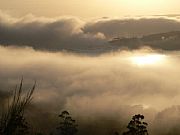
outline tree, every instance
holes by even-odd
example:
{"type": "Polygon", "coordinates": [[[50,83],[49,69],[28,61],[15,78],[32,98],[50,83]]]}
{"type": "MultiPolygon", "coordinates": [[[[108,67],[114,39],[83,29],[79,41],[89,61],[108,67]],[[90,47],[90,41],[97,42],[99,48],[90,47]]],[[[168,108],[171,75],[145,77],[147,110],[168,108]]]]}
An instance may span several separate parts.
{"type": "Polygon", "coordinates": [[[127,127],[128,129],[128,131],[123,133],[123,135],[148,135],[147,126],[149,125],[145,122],[143,122],[144,116],[140,114],[136,115],[135,114],[132,118],[132,119],[129,123],[127,127]]]}
{"type": "Polygon", "coordinates": [[[69,113],[70,112],[64,111],[58,116],[61,118],[61,119],[59,127],[56,129],[59,129],[61,134],[62,135],[72,135],[76,134],[78,130],[77,131],[77,126],[79,125],[77,125],[75,120],[73,120],[69,113]]]}
{"type": "Polygon", "coordinates": [[[0,118],[0,134],[3,135],[24,135],[28,133],[29,126],[24,116],[24,113],[25,109],[30,103],[32,99],[32,95],[34,91],[35,87],[35,83],[34,85],[24,96],[23,92],[23,88],[22,90],[23,84],[23,79],[22,79],[18,88],[17,87],[15,88],[13,96],[11,102],[8,104],[7,109],[7,110],[2,112],[2,114],[0,118]]]}

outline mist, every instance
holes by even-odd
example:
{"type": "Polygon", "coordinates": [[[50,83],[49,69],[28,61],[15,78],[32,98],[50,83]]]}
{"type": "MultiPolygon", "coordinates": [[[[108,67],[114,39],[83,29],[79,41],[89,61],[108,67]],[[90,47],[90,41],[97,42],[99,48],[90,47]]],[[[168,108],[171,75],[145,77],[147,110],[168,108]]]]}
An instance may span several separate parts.
{"type": "Polygon", "coordinates": [[[47,130],[57,122],[56,116],[63,110],[69,110],[79,123],[81,131],[79,134],[109,134],[116,130],[122,132],[125,128],[132,115],[137,113],[141,113],[145,115],[146,120],[150,123],[149,127],[150,133],[157,134],[170,134],[176,128],[176,134],[180,133],[176,126],[179,124],[179,108],[180,96],[179,89],[180,81],[179,76],[180,60],[178,51],[174,52],[161,52],[147,48],[131,51],[120,51],[109,53],[105,53],[98,56],[89,56],[84,54],[80,54],[63,52],[52,53],[54,52],[36,51],[31,48],[26,47],[22,48],[12,47],[4,47],[0,46],[0,70],[1,100],[5,100],[8,96],[8,94],[15,86],[23,75],[24,81],[24,88],[30,88],[36,79],[37,85],[32,104],[28,113],[32,123],[36,123],[41,128],[47,130]],[[130,58],[144,54],[160,54],[165,55],[164,61],[152,64],[153,65],[139,65],[133,62],[130,58]],[[87,132],[88,127],[92,128],[91,132],[87,132]],[[42,125],[45,121],[50,124],[42,125]],[[157,128],[156,124],[161,125],[157,128]],[[165,128],[167,130],[161,130],[165,128]]]}
{"type": "Polygon", "coordinates": [[[100,18],[84,19],[73,16],[62,16],[54,18],[39,17],[31,14],[20,17],[15,17],[0,11],[0,107],[8,103],[13,91],[23,77],[23,89],[27,90],[37,83],[32,102],[26,111],[26,117],[29,123],[39,130],[45,133],[54,132],[59,122],[58,115],[64,110],[68,110],[75,120],[77,121],[79,130],[78,135],[102,135],[113,135],[116,130],[120,133],[126,130],[126,126],[134,114],[143,114],[148,124],[148,130],[151,135],[165,135],[180,134],[179,126],[180,124],[180,94],[179,90],[180,86],[180,50],[179,46],[180,36],[180,25],[179,16],[149,16],[112,18],[106,17],[100,18]]]}

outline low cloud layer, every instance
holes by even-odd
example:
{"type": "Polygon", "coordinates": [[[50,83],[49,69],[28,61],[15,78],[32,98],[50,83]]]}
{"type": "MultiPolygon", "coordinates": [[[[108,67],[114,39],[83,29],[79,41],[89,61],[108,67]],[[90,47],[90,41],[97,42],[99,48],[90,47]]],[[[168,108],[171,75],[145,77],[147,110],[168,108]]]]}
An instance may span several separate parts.
{"type": "MultiPolygon", "coordinates": [[[[180,59],[178,55],[180,52],[170,53],[165,53],[165,58],[163,62],[150,65],[139,65],[130,60],[131,58],[145,53],[158,53],[151,50],[139,50],[131,52],[125,51],[114,53],[109,53],[94,57],[83,55],[80,56],[76,54],[63,52],[55,53],[44,52],[36,51],[30,48],[0,47],[0,73],[1,75],[0,80],[1,90],[7,92],[13,89],[23,75],[24,76],[25,84],[24,88],[30,88],[36,79],[37,81],[37,86],[34,95],[33,105],[30,115],[32,118],[36,119],[36,124],[40,123],[44,126],[40,127],[48,130],[48,126],[55,123],[57,114],[63,109],[70,110],[74,118],[78,120],[80,125],[80,134],[106,134],[113,133],[114,130],[123,131],[127,124],[133,114],[140,113],[144,114],[148,123],[150,123],[149,128],[150,132],[154,132],[155,135],[167,128],[167,125],[163,125],[156,130],[154,126],[157,122],[159,126],[167,116],[169,118],[166,122],[171,121],[171,117],[168,116],[173,114],[175,119],[178,118],[179,111],[173,108],[168,110],[163,110],[174,105],[179,105],[180,101],[180,96],[179,89],[180,85],[179,78],[180,59]],[[89,127],[92,128],[91,132],[86,133],[89,127]],[[43,123],[48,121],[50,125],[43,125],[43,123]]],[[[167,135],[177,125],[168,127],[167,135]]],[[[180,123],[177,119],[176,124],[180,123]]],[[[180,133],[178,129],[176,133],[180,133]]]]}
{"type": "Polygon", "coordinates": [[[131,18],[113,19],[104,19],[98,20],[94,22],[91,22],[86,25],[83,30],[88,33],[95,33],[100,32],[104,34],[105,36],[110,38],[115,37],[133,37],[146,35],[159,33],[163,33],[172,31],[176,31],[180,30],[180,24],[179,19],[173,18],[163,17],[159,16],[161,17],[149,17],[131,18]]]}
{"type": "Polygon", "coordinates": [[[16,19],[18,18],[12,18],[9,16],[5,16],[1,13],[0,20],[0,32],[1,36],[0,39],[0,43],[4,45],[30,46],[31,47],[35,49],[43,50],[56,51],[65,49],[69,50],[74,49],[86,49],[100,46],[104,45],[105,41],[104,40],[104,36],[101,34],[86,34],[81,30],[81,26],[82,28],[84,22],[83,22],[77,18],[73,17],[63,17],[56,19],[37,18],[31,15],[22,18],[16,19]]]}
{"type": "Polygon", "coordinates": [[[132,47],[132,51],[119,51],[121,41],[116,45],[111,45],[108,41],[115,37],[129,37],[146,35],[150,34],[180,30],[180,23],[178,18],[166,17],[153,17],[147,18],[143,17],[134,19],[116,19],[106,18],[84,21],[78,18],[74,17],[46,18],[30,15],[20,18],[14,18],[1,12],[0,13],[0,85],[0,103],[4,103],[11,93],[11,91],[23,76],[25,81],[24,88],[30,88],[36,79],[37,85],[33,102],[29,109],[30,111],[26,113],[30,118],[31,123],[44,131],[48,130],[56,126],[58,113],[65,109],[69,110],[80,126],[79,135],[85,134],[89,135],[96,134],[113,134],[115,130],[122,132],[125,128],[132,115],[139,113],[144,114],[149,126],[150,133],[154,135],[161,135],[180,134],[178,127],[180,124],[179,112],[180,96],[179,90],[180,86],[179,70],[180,66],[180,60],[178,48],[179,38],[172,36],[175,33],[170,33],[162,35],[143,37],[142,40],[148,48],[135,50],[144,46],[144,44],[137,44],[137,48],[130,42],[123,43],[128,49],[132,47]],[[147,54],[163,55],[163,59],[154,63],[146,64],[142,63],[143,58],[137,58],[137,56],[141,56],[147,54]],[[92,51],[99,54],[94,56],[82,54],[82,52],[91,53],[92,51]],[[155,47],[159,51],[151,49],[155,47]],[[163,51],[168,50],[170,46],[171,51],[163,51]],[[174,46],[171,44],[175,41],[174,46]],[[50,123],[45,125],[43,123],[50,123]]]}
{"type": "MultiPolygon", "coordinates": [[[[178,18],[174,17],[153,17],[127,18],[119,18],[115,19],[111,18],[104,18],[85,21],[81,19],[74,17],[66,17],[52,18],[36,17],[32,15],[28,15],[20,18],[15,18],[0,11],[0,44],[4,46],[18,46],[22,47],[26,46],[31,47],[37,50],[56,51],[60,51],[65,50],[73,52],[81,52],[92,53],[90,52],[100,53],[115,50],[119,50],[119,47],[115,47],[108,43],[109,40],[115,37],[138,37],[144,35],[159,33],[164,32],[176,31],[180,30],[180,23],[178,18]]],[[[157,49],[163,49],[168,47],[163,47],[156,45],[147,44],[151,47],[158,46],[157,49]]],[[[132,48],[128,44],[123,45],[128,48],[132,48]]],[[[172,47],[172,51],[178,48],[176,47],[172,47]]],[[[143,45],[138,45],[138,47],[145,46],[143,45]]]]}

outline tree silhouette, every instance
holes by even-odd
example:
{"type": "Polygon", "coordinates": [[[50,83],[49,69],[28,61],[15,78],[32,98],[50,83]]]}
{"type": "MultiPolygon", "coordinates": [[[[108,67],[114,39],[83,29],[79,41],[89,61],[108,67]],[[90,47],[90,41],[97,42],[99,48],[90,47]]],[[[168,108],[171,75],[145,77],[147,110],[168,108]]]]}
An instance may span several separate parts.
{"type": "Polygon", "coordinates": [[[77,126],[79,125],[77,125],[75,120],[73,120],[69,113],[70,112],[64,111],[58,116],[61,118],[61,119],[59,127],[56,129],[59,129],[61,134],[62,135],[72,135],[76,134],[78,130],[77,131],[77,126]]]}
{"type": "Polygon", "coordinates": [[[149,125],[145,122],[143,122],[144,116],[140,114],[136,115],[135,114],[132,118],[132,119],[129,123],[127,127],[128,129],[128,131],[123,133],[123,135],[148,135],[147,126],[149,125]]]}

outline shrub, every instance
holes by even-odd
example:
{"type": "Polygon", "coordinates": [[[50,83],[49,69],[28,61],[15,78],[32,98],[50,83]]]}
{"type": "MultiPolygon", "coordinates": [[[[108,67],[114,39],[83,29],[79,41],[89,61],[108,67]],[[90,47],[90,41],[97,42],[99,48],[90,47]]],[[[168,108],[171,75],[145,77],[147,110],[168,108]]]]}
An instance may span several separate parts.
{"type": "Polygon", "coordinates": [[[30,103],[32,99],[32,96],[35,88],[36,82],[33,86],[26,94],[23,94],[23,88],[22,90],[23,84],[23,78],[20,83],[19,87],[16,87],[14,91],[13,96],[10,103],[8,103],[8,105],[5,111],[3,111],[1,116],[0,119],[0,134],[3,135],[24,135],[28,133],[29,126],[25,119],[24,114],[25,109],[30,103]]]}

